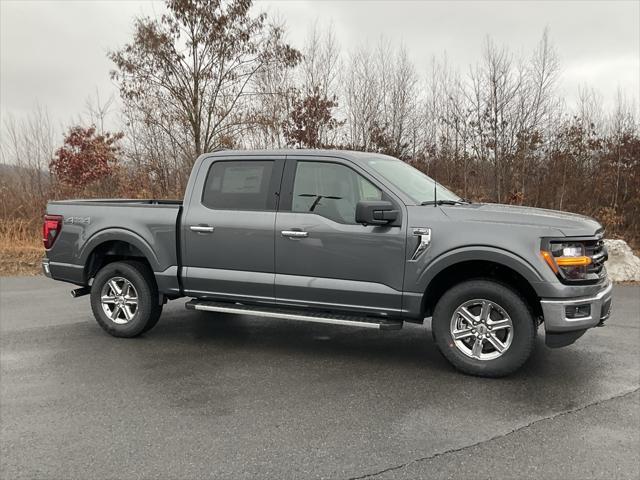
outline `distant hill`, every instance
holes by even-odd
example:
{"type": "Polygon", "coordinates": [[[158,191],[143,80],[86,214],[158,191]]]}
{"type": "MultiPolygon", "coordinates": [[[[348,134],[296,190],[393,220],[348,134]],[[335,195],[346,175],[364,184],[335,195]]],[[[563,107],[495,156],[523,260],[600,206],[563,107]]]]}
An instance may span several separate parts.
{"type": "MultiPolygon", "coordinates": [[[[19,177],[31,173],[28,168],[21,166],[3,163],[0,163],[0,179],[4,179],[7,177],[19,177]]],[[[48,171],[44,170],[41,170],[41,174],[43,178],[47,178],[50,176],[48,171]]]]}

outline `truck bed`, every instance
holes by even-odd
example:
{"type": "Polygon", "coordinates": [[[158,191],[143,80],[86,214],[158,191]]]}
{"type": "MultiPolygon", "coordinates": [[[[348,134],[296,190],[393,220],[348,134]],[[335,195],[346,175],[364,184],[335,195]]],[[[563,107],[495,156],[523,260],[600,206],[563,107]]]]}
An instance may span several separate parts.
{"type": "Polygon", "coordinates": [[[51,201],[47,203],[50,205],[84,205],[97,206],[101,205],[120,206],[182,206],[183,200],[146,199],[78,199],[76,200],[67,200],[51,201]]]}
{"type": "Polygon", "coordinates": [[[127,243],[148,260],[162,290],[179,292],[178,275],[179,257],[178,253],[179,235],[178,223],[182,209],[182,201],[177,200],[135,199],[83,199],[79,200],[50,201],[47,206],[47,215],[61,215],[63,219],[62,227],[53,246],[47,253],[51,273],[54,278],[82,285],[87,283],[87,268],[91,268],[91,258],[93,253],[108,251],[110,255],[118,255],[119,243],[127,243]]]}

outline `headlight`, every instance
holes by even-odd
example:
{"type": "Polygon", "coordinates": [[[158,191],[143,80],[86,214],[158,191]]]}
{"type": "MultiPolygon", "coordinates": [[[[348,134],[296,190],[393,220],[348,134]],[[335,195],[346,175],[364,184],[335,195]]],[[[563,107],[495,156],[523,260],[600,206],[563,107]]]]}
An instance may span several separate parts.
{"type": "Polygon", "coordinates": [[[568,280],[583,280],[587,279],[587,266],[591,264],[591,258],[585,255],[585,248],[584,244],[577,242],[550,242],[548,250],[541,250],[542,256],[546,262],[555,273],[568,280]]]}

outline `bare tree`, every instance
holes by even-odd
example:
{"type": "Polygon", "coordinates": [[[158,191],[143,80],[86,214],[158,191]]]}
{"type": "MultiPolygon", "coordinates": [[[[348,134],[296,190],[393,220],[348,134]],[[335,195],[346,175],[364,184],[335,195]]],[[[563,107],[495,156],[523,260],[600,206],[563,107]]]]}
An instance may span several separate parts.
{"type": "Polygon", "coordinates": [[[3,121],[0,148],[0,156],[6,172],[1,176],[2,202],[3,217],[22,217],[33,218],[43,207],[49,194],[49,183],[48,168],[54,152],[54,130],[47,110],[40,105],[36,105],[32,113],[21,119],[9,114],[3,121]]]}
{"type": "Polygon", "coordinates": [[[347,143],[352,148],[360,150],[368,150],[371,146],[371,133],[377,126],[382,103],[382,98],[380,79],[372,52],[365,47],[361,47],[350,54],[343,81],[344,95],[344,109],[347,122],[347,143]]]}
{"type": "Polygon", "coordinates": [[[241,99],[249,93],[249,88],[256,74],[269,65],[279,65],[283,68],[294,66],[299,60],[299,52],[284,42],[282,28],[267,23],[266,13],[250,16],[251,0],[167,0],[168,13],[159,19],[137,18],[133,41],[121,49],[108,54],[116,67],[111,76],[119,83],[122,97],[146,124],[152,124],[172,139],[172,143],[179,146],[188,164],[200,154],[226,144],[246,119],[241,108],[241,99]]]}
{"type": "Polygon", "coordinates": [[[256,74],[254,81],[254,89],[255,93],[249,105],[250,112],[248,116],[249,121],[247,126],[249,130],[244,142],[254,148],[281,148],[285,146],[286,141],[283,135],[283,127],[287,121],[298,93],[293,72],[289,69],[284,69],[277,66],[268,66],[256,74]]]}
{"type": "Polygon", "coordinates": [[[322,96],[329,98],[337,96],[338,81],[341,64],[339,46],[336,39],[334,30],[331,24],[326,30],[320,30],[316,22],[312,27],[308,35],[305,46],[302,52],[302,60],[300,65],[302,90],[307,94],[317,91],[322,96]]]}
{"type": "Polygon", "coordinates": [[[104,103],[100,97],[99,91],[96,88],[95,97],[88,97],[85,101],[85,109],[88,119],[90,125],[96,126],[98,133],[103,134],[105,131],[105,122],[113,107],[115,99],[115,95],[111,94],[104,103]]]}
{"type": "Polygon", "coordinates": [[[296,102],[299,107],[304,104],[308,105],[326,105],[330,113],[327,121],[313,122],[317,127],[317,145],[336,145],[340,126],[345,123],[335,118],[340,116],[339,79],[342,62],[341,61],[339,48],[332,25],[322,31],[315,22],[309,33],[302,54],[302,60],[299,68],[300,72],[299,86],[296,102]]]}
{"type": "Polygon", "coordinates": [[[413,65],[404,46],[400,46],[395,52],[387,45],[382,44],[379,48],[378,53],[379,71],[383,102],[380,122],[385,131],[388,141],[386,153],[405,159],[413,156],[415,152],[413,146],[415,139],[413,132],[415,126],[417,111],[417,89],[418,79],[413,65]]]}
{"type": "Polygon", "coordinates": [[[640,163],[640,159],[634,149],[628,148],[630,142],[634,135],[634,131],[637,131],[637,120],[635,116],[635,107],[634,102],[628,100],[619,88],[617,91],[614,109],[609,120],[609,141],[611,152],[611,159],[610,163],[615,171],[615,185],[611,205],[613,209],[617,209],[621,197],[627,197],[629,192],[628,184],[629,174],[640,163]]]}

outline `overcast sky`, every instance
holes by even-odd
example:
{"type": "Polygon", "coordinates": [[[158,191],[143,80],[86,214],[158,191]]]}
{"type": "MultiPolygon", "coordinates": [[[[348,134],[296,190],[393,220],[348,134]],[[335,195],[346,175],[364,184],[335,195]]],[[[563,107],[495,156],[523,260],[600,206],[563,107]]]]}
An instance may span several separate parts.
{"type": "MultiPolygon", "coordinates": [[[[515,52],[530,53],[547,25],[560,57],[562,66],[561,90],[570,102],[581,85],[590,86],[601,92],[605,104],[610,104],[618,87],[637,100],[640,90],[640,0],[618,1],[391,1],[375,1],[277,0],[256,2],[255,10],[263,9],[286,22],[291,44],[302,46],[309,27],[316,21],[320,26],[332,24],[343,49],[347,50],[368,41],[375,42],[383,35],[394,42],[404,42],[421,75],[426,73],[430,59],[445,52],[452,63],[464,70],[479,59],[484,38],[488,33],[500,44],[505,44],[515,52]]],[[[0,0],[1,37],[0,98],[2,117],[9,112],[22,115],[32,110],[36,102],[46,107],[57,124],[68,124],[82,113],[86,97],[98,90],[104,99],[116,91],[109,78],[110,63],[106,56],[107,51],[121,46],[131,38],[134,16],[160,14],[163,10],[163,2],[131,0],[71,1],[41,0],[0,0]]]]}

